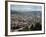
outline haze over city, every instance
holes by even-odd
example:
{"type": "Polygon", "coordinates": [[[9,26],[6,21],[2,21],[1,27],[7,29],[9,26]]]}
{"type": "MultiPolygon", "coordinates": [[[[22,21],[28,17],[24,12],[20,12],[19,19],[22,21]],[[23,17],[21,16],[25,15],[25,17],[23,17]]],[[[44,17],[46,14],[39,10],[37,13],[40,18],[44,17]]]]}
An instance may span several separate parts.
{"type": "Polygon", "coordinates": [[[41,6],[33,5],[12,5],[10,6],[11,16],[11,31],[35,31],[33,30],[37,31],[35,30],[41,30],[42,26],[41,25],[42,22],[41,21],[42,17],[41,19],[42,15],[42,7],[41,6]]]}
{"type": "Polygon", "coordinates": [[[42,7],[41,6],[37,6],[33,5],[35,6],[31,5],[11,5],[11,10],[15,11],[13,10],[18,11],[22,11],[20,12],[27,11],[41,11],[42,7]]]}

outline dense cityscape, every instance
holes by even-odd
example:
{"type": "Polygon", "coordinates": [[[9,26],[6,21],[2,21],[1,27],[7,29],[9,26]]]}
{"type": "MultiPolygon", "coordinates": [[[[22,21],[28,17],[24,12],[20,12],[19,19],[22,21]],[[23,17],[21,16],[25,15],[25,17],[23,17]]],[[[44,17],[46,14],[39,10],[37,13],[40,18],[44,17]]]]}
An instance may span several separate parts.
{"type": "Polygon", "coordinates": [[[15,12],[14,10],[13,14],[11,11],[11,31],[34,31],[41,30],[42,25],[41,24],[41,12],[40,11],[36,12],[38,11],[34,12],[36,11],[33,12],[27,13],[26,12],[24,13],[20,13],[20,14],[15,12]],[[38,12],[39,12],[39,13],[38,14],[38,12]]]}

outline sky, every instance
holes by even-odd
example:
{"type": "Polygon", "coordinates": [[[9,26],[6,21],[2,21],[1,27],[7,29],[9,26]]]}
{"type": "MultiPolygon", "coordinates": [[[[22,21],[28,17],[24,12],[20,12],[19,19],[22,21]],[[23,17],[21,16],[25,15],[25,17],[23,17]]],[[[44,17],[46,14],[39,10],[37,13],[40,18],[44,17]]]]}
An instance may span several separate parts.
{"type": "Polygon", "coordinates": [[[16,11],[24,11],[22,12],[27,11],[41,11],[42,9],[42,7],[41,6],[31,5],[11,5],[10,8],[11,10],[16,11]]]}

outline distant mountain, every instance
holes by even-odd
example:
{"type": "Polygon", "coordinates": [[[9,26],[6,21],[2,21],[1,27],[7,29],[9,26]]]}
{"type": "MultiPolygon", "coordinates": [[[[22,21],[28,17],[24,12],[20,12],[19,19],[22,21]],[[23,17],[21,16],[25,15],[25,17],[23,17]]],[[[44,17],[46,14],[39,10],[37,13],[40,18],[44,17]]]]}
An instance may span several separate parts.
{"type": "Polygon", "coordinates": [[[30,11],[26,12],[16,11],[12,11],[11,9],[11,14],[23,15],[23,16],[27,15],[28,16],[35,15],[39,16],[43,13],[40,11],[30,11]]]}

